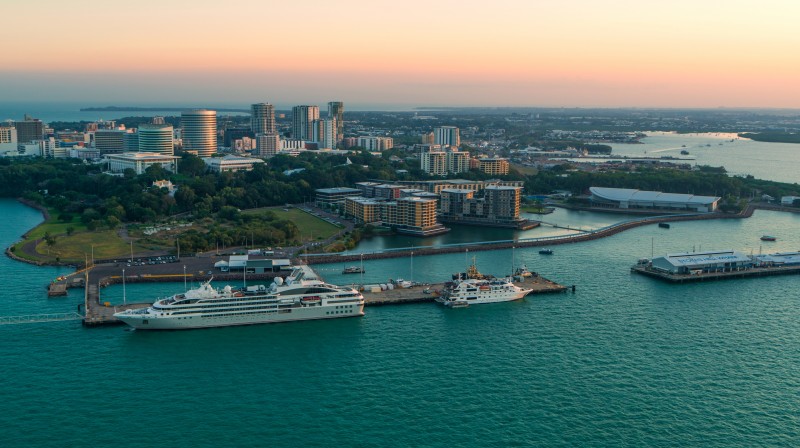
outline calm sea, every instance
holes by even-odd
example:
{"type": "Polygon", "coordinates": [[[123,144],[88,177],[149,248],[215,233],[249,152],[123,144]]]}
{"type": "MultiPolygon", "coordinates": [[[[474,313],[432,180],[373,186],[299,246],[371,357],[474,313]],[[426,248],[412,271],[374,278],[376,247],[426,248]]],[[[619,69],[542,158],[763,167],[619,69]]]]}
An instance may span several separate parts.
{"type": "Polygon", "coordinates": [[[800,164],[800,144],[775,143],[759,142],[748,139],[738,138],[736,134],[714,133],[690,134],[681,134],[665,132],[649,132],[647,137],[642,140],[642,144],[612,144],[612,155],[658,157],[667,156],[688,158],[687,163],[714,166],[724,166],[731,175],[752,175],[757,178],[792,183],[800,183],[800,172],[797,168],[800,164]],[[680,151],[689,151],[689,156],[680,155],[680,151]]]}
{"type": "MultiPolygon", "coordinates": [[[[676,223],[668,230],[649,225],[596,241],[555,247],[553,256],[540,256],[535,249],[515,250],[515,261],[556,281],[577,287],[576,293],[528,297],[524,301],[450,310],[427,304],[369,308],[363,318],[178,332],[131,332],[122,327],[84,329],[76,322],[0,326],[0,424],[3,447],[94,445],[203,447],[232,446],[432,446],[436,447],[535,446],[800,446],[800,316],[799,277],[789,276],[671,286],[629,273],[629,266],[639,257],[681,250],[733,248],[749,252],[800,250],[800,215],[760,211],[748,220],[676,223]],[[761,246],[760,235],[775,234],[778,242],[761,246]]],[[[63,298],[47,299],[44,285],[62,270],[32,267],[0,256],[0,315],[73,311],[83,298],[78,290],[63,298]]],[[[400,277],[439,282],[465,267],[464,254],[366,262],[366,282],[400,277]]],[[[0,214],[15,217],[0,228],[0,241],[4,247],[42,219],[38,213],[10,200],[0,200],[0,214]]],[[[480,271],[502,275],[512,268],[511,250],[475,253],[480,271]]],[[[181,284],[129,285],[127,299],[141,301],[183,289],[181,284]]],[[[338,272],[342,266],[328,265],[319,269],[332,283],[353,281],[338,272]]],[[[120,296],[118,287],[101,291],[104,300],[120,296]]]]}

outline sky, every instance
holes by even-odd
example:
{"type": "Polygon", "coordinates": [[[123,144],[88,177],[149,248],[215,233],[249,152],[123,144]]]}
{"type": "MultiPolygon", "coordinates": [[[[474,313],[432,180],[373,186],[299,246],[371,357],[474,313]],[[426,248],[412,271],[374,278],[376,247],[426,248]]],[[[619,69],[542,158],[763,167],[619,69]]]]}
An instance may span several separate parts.
{"type": "Polygon", "coordinates": [[[800,2],[793,0],[657,0],[475,0],[307,0],[300,2],[266,0],[138,0],[134,2],[98,3],[93,0],[3,0],[0,10],[0,43],[0,101],[85,102],[89,105],[157,104],[246,104],[265,101],[277,104],[316,104],[339,99],[347,104],[408,106],[655,107],[757,107],[800,108],[800,2]]]}

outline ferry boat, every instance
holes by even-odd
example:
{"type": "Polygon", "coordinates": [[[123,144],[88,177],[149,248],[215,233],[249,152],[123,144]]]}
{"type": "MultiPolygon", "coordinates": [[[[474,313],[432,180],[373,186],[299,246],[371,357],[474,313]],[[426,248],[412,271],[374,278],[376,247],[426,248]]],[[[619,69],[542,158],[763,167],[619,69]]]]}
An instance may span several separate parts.
{"type": "Polygon", "coordinates": [[[521,288],[513,284],[509,278],[477,279],[467,278],[447,284],[436,301],[446,306],[455,308],[468,306],[476,304],[480,304],[512,301],[521,299],[533,290],[521,288]]]}
{"type": "Polygon", "coordinates": [[[218,290],[210,285],[211,279],[197,288],[159,300],[147,308],[114,313],[114,317],[137,329],[146,330],[172,330],[230,326],[359,316],[363,316],[364,297],[354,289],[325,283],[307,266],[299,266],[284,281],[280,276],[268,287],[261,285],[237,289],[227,286],[218,290]]]}
{"type": "Polygon", "coordinates": [[[363,273],[365,272],[361,267],[357,266],[348,266],[350,267],[345,267],[342,272],[344,274],[352,274],[363,273]]]}

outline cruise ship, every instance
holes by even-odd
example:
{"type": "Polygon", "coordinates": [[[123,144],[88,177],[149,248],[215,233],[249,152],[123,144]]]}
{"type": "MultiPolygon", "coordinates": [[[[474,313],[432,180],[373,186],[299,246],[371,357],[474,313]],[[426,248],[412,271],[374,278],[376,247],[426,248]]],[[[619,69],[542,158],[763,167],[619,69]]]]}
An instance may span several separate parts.
{"type": "Polygon", "coordinates": [[[477,279],[473,278],[457,279],[445,288],[437,299],[437,301],[447,306],[455,308],[464,307],[475,304],[480,304],[502,302],[522,299],[533,290],[515,286],[509,278],[477,279]]]}
{"type": "Polygon", "coordinates": [[[114,313],[114,317],[139,330],[171,330],[258,324],[317,319],[363,316],[364,298],[356,289],[324,283],[308,265],[295,268],[285,281],[279,277],[268,287],[261,285],[237,289],[227,286],[218,290],[210,285],[210,281],[203,283],[197,288],[159,300],[147,308],[114,313]]]}

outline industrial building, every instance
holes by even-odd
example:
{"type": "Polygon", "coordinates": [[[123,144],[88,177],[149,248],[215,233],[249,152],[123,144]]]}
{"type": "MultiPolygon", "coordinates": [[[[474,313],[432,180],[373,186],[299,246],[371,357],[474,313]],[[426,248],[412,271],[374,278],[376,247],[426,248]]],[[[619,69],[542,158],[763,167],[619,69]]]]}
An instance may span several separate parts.
{"type": "Polygon", "coordinates": [[[644,191],[633,189],[628,189],[597,187],[590,187],[590,200],[594,205],[625,209],[649,209],[675,211],[698,212],[711,212],[716,211],[720,197],[702,196],[687,194],[664,193],[653,191],[644,191]]]}
{"type": "Polygon", "coordinates": [[[289,259],[250,259],[249,255],[231,255],[228,261],[219,261],[214,264],[215,268],[219,269],[223,272],[241,272],[246,270],[246,274],[260,274],[272,272],[278,272],[284,270],[290,270],[292,266],[289,259]]]}
{"type": "Polygon", "coordinates": [[[654,258],[651,262],[650,268],[656,271],[665,272],[671,274],[696,274],[714,272],[725,272],[746,269],[752,267],[754,263],[751,257],[743,253],[732,250],[722,250],[722,251],[687,253],[676,253],[654,258]]]}
{"type": "Polygon", "coordinates": [[[800,252],[787,252],[785,253],[778,253],[755,256],[755,260],[758,262],[759,266],[775,267],[780,266],[795,266],[800,265],[800,252]]]}

